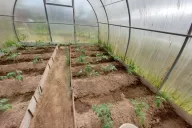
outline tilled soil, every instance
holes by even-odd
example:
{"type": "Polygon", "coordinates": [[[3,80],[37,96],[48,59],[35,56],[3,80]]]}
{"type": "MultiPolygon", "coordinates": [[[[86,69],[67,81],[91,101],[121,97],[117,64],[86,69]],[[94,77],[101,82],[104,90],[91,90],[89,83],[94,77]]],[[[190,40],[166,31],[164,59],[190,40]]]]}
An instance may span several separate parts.
{"type": "MultiPolygon", "coordinates": [[[[2,58],[6,58],[6,56],[2,56],[1,59],[0,67],[0,76],[5,75],[7,75],[7,73],[12,72],[17,70],[21,70],[23,73],[23,81],[20,81],[13,78],[1,80],[0,83],[0,98],[5,98],[9,99],[9,103],[12,105],[12,109],[2,112],[0,112],[0,128],[18,128],[23,118],[29,103],[29,102],[37,87],[41,78],[42,73],[43,74],[44,70],[49,58],[51,57],[53,51],[52,47],[50,51],[44,54],[38,54],[39,55],[43,56],[44,57],[46,61],[41,62],[43,63],[34,64],[32,63],[33,57],[35,57],[37,54],[33,54],[37,49],[30,48],[26,48],[23,50],[17,50],[23,53],[27,52],[25,53],[27,54],[22,54],[18,57],[21,61],[22,62],[17,62],[12,64],[10,60],[2,59],[2,58]],[[24,60],[29,61],[27,60],[31,60],[31,62],[25,62],[24,60]],[[32,49],[33,53],[28,54],[31,50],[32,49]]],[[[43,48],[39,50],[43,51],[43,48]]]]}
{"type": "Polygon", "coordinates": [[[69,66],[66,65],[66,52],[63,51],[67,51],[66,48],[60,48],[57,52],[55,61],[48,75],[48,78],[45,84],[43,95],[40,99],[40,101],[37,107],[35,115],[33,119],[32,118],[31,128],[73,128],[73,119],[72,104],[71,93],[70,89],[68,72],[69,66]]]}
{"type": "Polygon", "coordinates": [[[150,91],[147,87],[140,82],[140,79],[133,75],[128,74],[120,65],[120,63],[116,62],[112,59],[104,62],[102,60],[98,62],[94,61],[93,57],[91,53],[89,53],[93,51],[97,53],[103,50],[97,46],[82,46],[81,48],[85,50],[89,59],[87,59],[87,63],[92,63],[95,71],[101,72],[100,75],[86,75],[80,76],[76,75],[80,70],[85,68],[86,64],[84,63],[79,64],[76,60],[80,55],[74,45],[71,49],[71,55],[77,58],[73,58],[71,63],[72,65],[72,74],[73,78],[72,81],[72,85],[74,93],[75,102],[76,118],[76,122],[77,128],[101,128],[102,126],[101,121],[94,112],[92,108],[95,105],[103,104],[104,103],[108,103],[112,104],[111,109],[112,116],[114,128],[117,128],[124,123],[132,123],[139,127],[150,128],[192,128],[176,114],[171,106],[167,103],[163,103],[161,107],[157,108],[155,101],[156,99],[154,93],[150,91]],[[142,126],[140,122],[140,118],[136,115],[135,111],[135,107],[132,101],[133,99],[139,101],[147,103],[149,106],[148,112],[147,110],[145,120],[142,126]],[[104,67],[105,63],[109,64],[110,63],[117,66],[118,71],[111,71],[107,73],[102,73],[102,69],[98,69],[104,67]]]}

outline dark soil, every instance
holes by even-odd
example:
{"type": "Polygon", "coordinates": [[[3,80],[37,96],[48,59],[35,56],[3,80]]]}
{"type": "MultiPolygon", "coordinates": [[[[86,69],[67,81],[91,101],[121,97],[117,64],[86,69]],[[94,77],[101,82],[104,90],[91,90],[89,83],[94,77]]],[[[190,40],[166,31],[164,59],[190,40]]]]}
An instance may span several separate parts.
{"type": "MultiPolygon", "coordinates": [[[[88,57],[87,61],[91,63],[96,71],[101,72],[99,76],[93,75],[86,75],[80,76],[76,75],[78,71],[83,70],[86,64],[80,64],[75,60],[78,58],[73,58],[71,63],[73,68],[71,68],[73,78],[72,81],[72,85],[74,93],[75,100],[76,118],[76,122],[77,128],[101,128],[102,126],[101,120],[97,117],[92,108],[95,105],[106,103],[111,103],[112,105],[111,110],[114,127],[117,128],[124,123],[132,123],[139,127],[150,128],[192,128],[176,114],[171,106],[167,103],[163,103],[163,105],[159,108],[156,107],[155,98],[155,94],[152,92],[144,85],[140,81],[140,79],[133,75],[128,74],[120,63],[116,62],[110,56],[110,60],[106,61],[101,61],[97,62],[93,56],[90,52],[93,51],[97,51],[99,50],[103,52],[103,49],[97,46],[81,46],[86,51],[91,51],[86,52],[88,57]],[[143,127],[139,122],[139,118],[135,112],[135,106],[131,103],[132,98],[138,101],[146,102],[150,106],[148,111],[146,113],[146,117],[143,127]],[[116,71],[112,71],[105,73],[101,70],[102,66],[110,63],[115,65],[118,70],[116,71]]],[[[71,49],[71,54],[73,57],[77,57],[80,55],[76,50],[74,45],[71,49]]]]}
{"type": "Polygon", "coordinates": [[[52,48],[42,49],[30,48],[26,48],[23,50],[19,50],[22,54],[17,58],[18,62],[14,63],[11,63],[14,61],[9,60],[5,60],[6,56],[2,56],[0,62],[0,76],[5,75],[10,72],[14,71],[19,70],[23,71],[23,81],[19,81],[14,79],[14,78],[9,79],[5,79],[1,81],[0,82],[0,98],[5,98],[9,99],[9,103],[12,105],[12,109],[10,109],[4,112],[0,112],[0,128],[18,128],[23,118],[27,108],[30,100],[34,93],[38,85],[47,63],[52,54],[51,51],[55,50],[52,48]],[[36,55],[40,55],[43,57],[44,61],[41,63],[33,64],[32,60],[36,55]],[[46,50],[49,50],[44,54],[39,54],[46,50]],[[40,53],[38,54],[32,54],[34,53],[40,53]]]}

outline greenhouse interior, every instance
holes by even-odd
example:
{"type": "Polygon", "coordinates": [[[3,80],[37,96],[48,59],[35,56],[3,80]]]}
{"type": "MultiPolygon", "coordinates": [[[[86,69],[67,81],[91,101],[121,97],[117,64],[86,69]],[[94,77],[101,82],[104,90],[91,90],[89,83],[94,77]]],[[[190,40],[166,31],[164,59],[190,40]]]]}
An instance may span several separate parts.
{"type": "Polygon", "coordinates": [[[8,0],[1,0],[0,9],[0,122],[0,128],[192,128],[192,19],[192,0],[8,0]]]}

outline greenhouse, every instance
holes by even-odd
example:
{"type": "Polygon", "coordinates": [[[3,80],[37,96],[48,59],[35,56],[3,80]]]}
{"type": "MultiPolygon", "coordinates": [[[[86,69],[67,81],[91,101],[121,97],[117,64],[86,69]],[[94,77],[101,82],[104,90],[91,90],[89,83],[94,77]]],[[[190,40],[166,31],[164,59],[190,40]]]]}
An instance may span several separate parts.
{"type": "Polygon", "coordinates": [[[192,128],[192,21],[192,0],[8,0],[1,0],[0,9],[0,128],[192,128]]]}

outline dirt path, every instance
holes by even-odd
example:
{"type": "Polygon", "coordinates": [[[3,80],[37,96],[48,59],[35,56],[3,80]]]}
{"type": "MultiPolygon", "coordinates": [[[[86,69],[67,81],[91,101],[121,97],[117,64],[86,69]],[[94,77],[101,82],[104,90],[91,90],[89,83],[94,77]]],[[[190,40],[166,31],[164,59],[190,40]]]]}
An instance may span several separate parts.
{"type": "Polygon", "coordinates": [[[31,128],[73,128],[73,120],[72,105],[71,94],[69,86],[68,67],[66,64],[66,58],[65,53],[66,49],[62,48],[60,48],[57,52],[55,63],[54,63],[52,68],[49,73],[48,79],[45,83],[45,86],[44,93],[37,107],[35,116],[32,121],[31,126],[31,128]]]}

